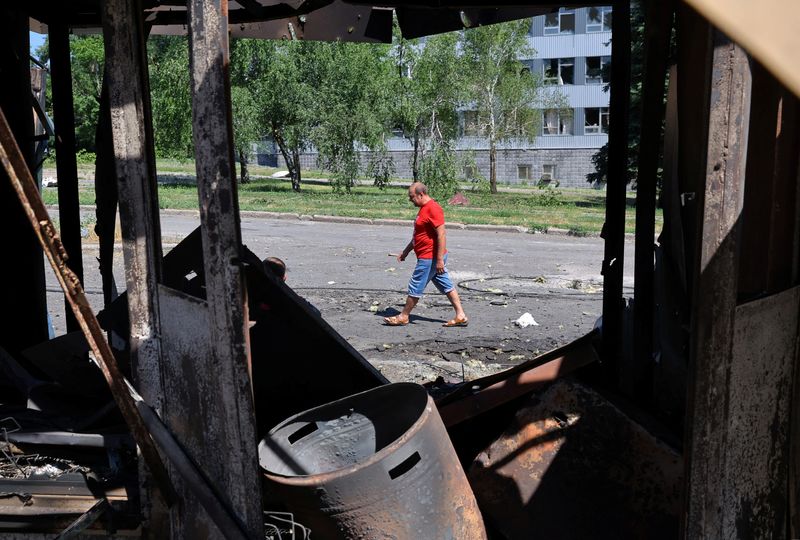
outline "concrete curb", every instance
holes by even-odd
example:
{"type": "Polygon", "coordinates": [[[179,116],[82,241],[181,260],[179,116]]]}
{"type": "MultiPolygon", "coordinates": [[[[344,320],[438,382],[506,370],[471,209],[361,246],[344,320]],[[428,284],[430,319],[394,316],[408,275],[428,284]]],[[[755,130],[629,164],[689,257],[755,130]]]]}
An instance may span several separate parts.
{"type": "MultiPolygon", "coordinates": [[[[388,218],[380,218],[376,219],[342,216],[310,215],[287,212],[257,211],[240,211],[240,216],[252,219],[278,219],[308,221],[370,225],[404,226],[409,227],[413,224],[413,220],[408,220],[388,218]]],[[[465,224],[457,222],[446,222],[446,228],[452,230],[475,230],[491,232],[499,232],[560,235],[565,236],[600,237],[598,233],[575,234],[567,229],[551,227],[545,231],[537,230],[531,230],[522,226],[515,226],[484,224],[465,224]]],[[[182,215],[199,216],[199,210],[175,209],[161,209],[160,213],[167,215],[182,215]]],[[[94,206],[82,205],[81,210],[92,212],[95,210],[94,206]]],[[[634,233],[625,233],[626,240],[631,240],[635,238],[634,233]]],[[[56,206],[51,208],[57,210],[56,206]]]]}
{"type": "Polygon", "coordinates": [[[269,212],[267,211],[240,211],[240,217],[246,217],[256,219],[263,219],[267,218],[272,219],[285,219],[289,220],[293,219],[295,220],[300,219],[300,214],[296,213],[269,212]]]}
{"type": "Polygon", "coordinates": [[[374,224],[373,220],[368,218],[351,217],[343,216],[335,216],[317,215],[313,215],[312,218],[314,221],[327,222],[338,223],[361,224],[366,224],[370,225],[374,224]]]}
{"type": "Polygon", "coordinates": [[[385,218],[381,218],[373,220],[373,224],[378,225],[404,226],[410,226],[413,224],[413,220],[408,220],[385,218]]]}
{"type": "Polygon", "coordinates": [[[502,225],[482,224],[468,224],[464,227],[468,230],[477,230],[497,232],[505,232],[522,233],[529,232],[527,228],[519,226],[506,226],[502,225]]]}

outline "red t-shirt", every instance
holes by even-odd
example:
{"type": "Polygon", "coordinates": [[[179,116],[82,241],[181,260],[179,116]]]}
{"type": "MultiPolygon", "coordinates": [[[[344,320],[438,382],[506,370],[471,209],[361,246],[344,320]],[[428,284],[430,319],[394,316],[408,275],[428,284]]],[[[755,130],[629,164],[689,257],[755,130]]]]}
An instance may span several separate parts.
{"type": "Polygon", "coordinates": [[[424,205],[420,209],[414,223],[413,248],[418,259],[433,259],[435,254],[434,250],[436,237],[435,229],[439,226],[445,224],[443,209],[435,200],[431,200],[424,205]]]}

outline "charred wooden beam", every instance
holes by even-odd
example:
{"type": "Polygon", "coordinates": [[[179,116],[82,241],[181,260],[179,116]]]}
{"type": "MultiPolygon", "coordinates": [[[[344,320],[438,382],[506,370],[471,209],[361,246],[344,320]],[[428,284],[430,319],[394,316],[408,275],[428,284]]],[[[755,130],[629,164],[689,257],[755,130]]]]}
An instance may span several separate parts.
{"type": "Polygon", "coordinates": [[[634,324],[633,339],[634,353],[628,391],[647,401],[652,387],[654,299],[654,249],[656,190],[658,180],[659,154],[664,113],[664,92],[671,30],[675,6],[672,0],[646,2],[644,78],[642,92],[642,112],[636,196],[636,223],[634,288],[634,324]]]}
{"type": "Polygon", "coordinates": [[[233,147],[230,93],[227,0],[189,0],[188,5],[193,127],[209,322],[208,337],[217,371],[197,374],[207,392],[203,399],[216,404],[208,420],[205,442],[210,454],[226,450],[226,460],[203,458],[202,464],[230,507],[236,509],[249,534],[261,537],[263,533],[253,400],[250,378],[248,374],[247,311],[246,295],[241,259],[241,237],[233,147]]]}
{"type": "MultiPolygon", "coordinates": [[[[141,6],[140,1],[112,0],[103,3],[103,27],[106,60],[104,78],[110,121],[109,126],[104,126],[102,109],[98,129],[107,128],[113,142],[113,164],[117,185],[117,193],[100,190],[103,197],[103,231],[103,254],[108,259],[100,261],[106,273],[110,272],[110,256],[115,224],[112,197],[118,197],[127,290],[130,327],[129,342],[132,372],[142,397],[158,410],[163,410],[165,395],[163,376],[163,346],[157,286],[161,279],[161,239],[157,195],[156,172],[150,109],[150,94],[141,6]]],[[[145,520],[157,523],[165,518],[165,512],[150,493],[150,483],[145,470],[139,469],[145,520]]],[[[107,273],[104,278],[104,292],[109,280],[107,273]]],[[[100,165],[111,156],[101,156],[100,165]]]]}
{"type": "Polygon", "coordinates": [[[738,255],[744,188],[751,95],[751,76],[749,60],[745,52],[720,32],[715,30],[713,44],[705,186],[702,194],[700,225],[698,232],[699,256],[695,269],[691,355],[689,369],[689,405],[687,409],[687,469],[688,484],[686,522],[686,537],[724,537],[726,513],[722,511],[727,445],[734,443],[728,439],[730,386],[729,379],[733,356],[734,328],[738,283],[738,255]]]}
{"type": "Polygon", "coordinates": [[[134,7],[140,3],[117,0],[104,3],[104,30],[111,125],[117,179],[131,329],[130,344],[135,379],[144,399],[160,410],[165,394],[161,374],[161,352],[157,286],[161,276],[161,241],[157,197],[155,158],[152,140],[152,127],[150,119],[149,92],[141,15],[141,10],[134,7]]]}
{"type": "MultiPolygon", "coordinates": [[[[26,215],[14,193],[5,171],[0,170],[0,226],[3,231],[4,264],[0,264],[0,281],[3,285],[3,305],[13,307],[13,313],[0,328],[0,345],[12,354],[48,339],[48,327],[43,256],[35,236],[28,226],[26,215]]],[[[31,87],[30,83],[28,14],[4,6],[0,7],[0,65],[3,81],[0,85],[0,108],[7,116],[9,124],[22,153],[24,162],[33,168],[34,160],[33,125],[30,104],[31,87]]]]}
{"type": "Polygon", "coordinates": [[[107,71],[104,70],[97,127],[95,136],[96,158],[95,162],[96,230],[99,240],[99,253],[98,262],[102,283],[104,306],[108,307],[116,298],[118,293],[113,272],[113,265],[118,197],[118,193],[110,110],[107,71]]]}
{"type": "Polygon", "coordinates": [[[630,77],[630,3],[626,0],[615,3],[612,24],[612,54],[609,141],[608,146],[608,175],[606,189],[606,217],[603,229],[605,244],[602,271],[604,277],[603,288],[603,360],[607,362],[612,376],[616,376],[622,341],[622,319],[624,304],[622,289],[624,258],[624,245],[628,151],[628,132],[630,77]]]}
{"type": "MultiPolygon", "coordinates": [[[[54,120],[55,124],[55,139],[60,236],[69,258],[66,264],[83,284],[83,265],[81,251],[81,232],[76,152],[75,121],[72,83],[69,29],[62,21],[49,25],[49,38],[54,120]]],[[[79,329],[77,321],[69,308],[69,301],[65,298],[67,331],[71,332],[79,329]]]]}

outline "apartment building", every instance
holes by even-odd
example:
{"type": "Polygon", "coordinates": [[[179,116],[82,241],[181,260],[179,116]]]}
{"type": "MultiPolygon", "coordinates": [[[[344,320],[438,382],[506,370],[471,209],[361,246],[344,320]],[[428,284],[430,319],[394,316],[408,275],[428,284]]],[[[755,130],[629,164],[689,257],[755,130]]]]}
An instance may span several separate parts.
{"type": "MultiPolygon", "coordinates": [[[[529,42],[535,52],[532,58],[521,59],[533,73],[541,74],[548,91],[561,93],[564,108],[542,111],[542,125],[539,134],[533,141],[511,140],[498,145],[498,182],[513,184],[537,184],[541,182],[567,187],[589,187],[585,177],[595,169],[590,158],[608,141],[609,105],[608,78],[610,74],[612,7],[561,8],[549,14],[532,18],[529,42]]],[[[471,163],[463,172],[466,179],[482,176],[488,179],[489,169],[488,141],[474,128],[473,112],[467,109],[460,111],[460,136],[456,143],[456,150],[471,163]]],[[[388,151],[394,162],[396,176],[411,178],[411,143],[401,136],[388,139],[388,151]]],[[[259,162],[269,153],[271,158],[263,164],[285,166],[279,153],[273,150],[259,155],[259,162]]],[[[313,150],[301,156],[302,167],[316,167],[316,154],[313,150]]]]}
{"type": "MultiPolygon", "coordinates": [[[[611,55],[611,7],[588,7],[584,8],[561,8],[556,12],[533,18],[529,42],[535,53],[533,58],[522,58],[532,72],[541,74],[544,83],[563,96],[566,105],[564,109],[542,110],[542,124],[539,136],[531,144],[526,141],[510,141],[502,146],[498,156],[498,181],[512,183],[556,182],[562,186],[587,187],[586,175],[595,170],[590,158],[608,141],[609,95],[607,88],[611,55]]],[[[457,147],[463,151],[471,151],[475,158],[477,172],[488,177],[488,144],[471,126],[471,111],[462,111],[462,136],[457,147]]]]}

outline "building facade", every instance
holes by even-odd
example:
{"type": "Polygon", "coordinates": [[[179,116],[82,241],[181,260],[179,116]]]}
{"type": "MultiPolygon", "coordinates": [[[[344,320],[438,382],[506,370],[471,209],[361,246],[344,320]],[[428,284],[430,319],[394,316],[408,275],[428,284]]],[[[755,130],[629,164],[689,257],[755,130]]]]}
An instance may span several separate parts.
{"type": "MultiPolygon", "coordinates": [[[[533,57],[521,59],[533,73],[540,74],[545,85],[563,96],[566,107],[542,111],[542,125],[539,134],[532,143],[525,141],[510,141],[501,146],[498,155],[498,181],[509,183],[549,183],[573,187],[588,187],[586,176],[595,170],[591,158],[608,140],[609,107],[608,78],[610,74],[612,8],[607,7],[562,8],[555,12],[532,19],[529,44],[535,52],[533,57]]],[[[469,111],[463,111],[462,136],[458,143],[459,150],[471,152],[478,174],[489,177],[488,142],[470,129],[469,111]]]]}
{"type": "Polygon", "coordinates": [[[520,148],[514,156],[519,162],[516,178],[505,178],[511,181],[525,181],[525,160],[529,160],[533,180],[557,181],[563,186],[586,187],[586,175],[595,170],[590,158],[608,141],[609,103],[608,81],[611,55],[611,7],[562,8],[555,12],[532,19],[530,45],[536,52],[534,58],[524,59],[533,73],[541,73],[545,84],[551,85],[566,98],[567,109],[544,111],[541,133],[529,148],[520,148]]]}
{"type": "MultiPolygon", "coordinates": [[[[564,96],[565,108],[542,111],[542,125],[538,136],[531,142],[524,140],[510,140],[498,146],[497,182],[512,184],[549,184],[567,187],[588,187],[586,176],[595,170],[590,158],[608,141],[609,101],[608,82],[611,53],[611,7],[587,7],[583,8],[562,8],[552,13],[532,18],[529,43],[535,52],[532,58],[521,59],[533,73],[540,74],[545,85],[564,96]]],[[[464,178],[489,177],[489,153],[487,140],[470,128],[470,110],[460,111],[461,135],[456,143],[457,151],[465,160],[464,178]]],[[[388,140],[388,151],[394,163],[396,177],[411,178],[412,143],[401,137],[394,137],[388,140]]],[[[280,153],[259,155],[259,163],[282,167],[286,166],[280,153]]],[[[313,151],[301,156],[301,167],[316,168],[316,155],[313,151]]]]}

